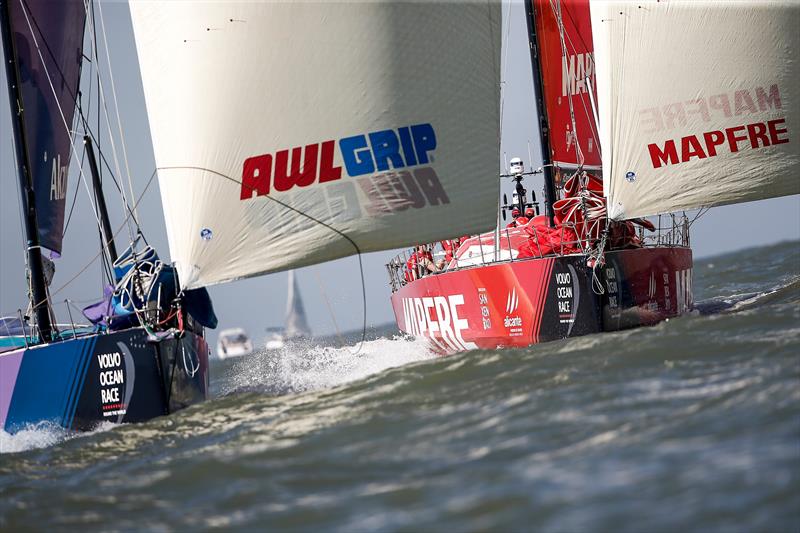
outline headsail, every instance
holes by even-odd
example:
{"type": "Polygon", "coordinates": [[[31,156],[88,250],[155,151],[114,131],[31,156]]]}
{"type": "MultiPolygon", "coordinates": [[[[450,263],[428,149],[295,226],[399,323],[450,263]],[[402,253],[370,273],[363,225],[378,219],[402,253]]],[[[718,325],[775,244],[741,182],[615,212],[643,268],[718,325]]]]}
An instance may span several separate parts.
{"type": "Polygon", "coordinates": [[[71,132],[80,78],[85,16],[85,8],[83,0],[8,0],[11,27],[18,61],[25,131],[35,195],[40,244],[49,249],[61,253],[67,186],[67,176],[71,154],[71,132]]]}
{"type": "Polygon", "coordinates": [[[592,99],[596,93],[592,35],[590,17],[589,0],[531,0],[534,5],[535,20],[540,50],[540,60],[544,89],[545,104],[550,131],[551,159],[558,168],[575,168],[579,166],[599,169],[601,162],[596,121],[593,114],[592,99]]]}
{"type": "Polygon", "coordinates": [[[284,336],[286,339],[299,338],[303,337],[307,338],[311,336],[311,330],[309,326],[304,307],[300,294],[296,276],[294,270],[288,271],[288,289],[284,336]]]}
{"type": "Polygon", "coordinates": [[[605,193],[611,218],[624,219],[704,206],[714,206],[800,193],[800,117],[798,111],[800,100],[800,6],[795,2],[713,2],[683,1],[593,2],[591,8],[597,69],[605,193]]]}
{"type": "Polygon", "coordinates": [[[486,230],[495,224],[499,161],[500,4],[495,2],[454,3],[362,2],[138,2],[130,4],[160,182],[171,253],[184,287],[196,287],[315,263],[355,253],[385,249],[486,230]]]}

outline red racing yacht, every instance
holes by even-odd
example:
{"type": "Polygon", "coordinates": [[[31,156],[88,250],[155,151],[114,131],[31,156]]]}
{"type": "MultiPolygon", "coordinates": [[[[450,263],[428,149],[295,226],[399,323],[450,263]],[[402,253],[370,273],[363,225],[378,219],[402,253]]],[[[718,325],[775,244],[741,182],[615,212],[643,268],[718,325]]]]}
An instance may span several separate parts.
{"type": "MultiPolygon", "coordinates": [[[[520,346],[605,331],[612,331],[652,324],[681,314],[692,308],[692,253],[689,247],[689,219],[685,216],[660,217],[656,228],[642,220],[637,232],[631,223],[608,223],[597,237],[585,223],[565,221],[557,210],[552,226],[547,216],[519,217],[506,228],[464,239],[417,247],[417,251],[402,254],[388,264],[393,294],[391,300],[399,328],[408,334],[427,337],[438,352],[449,353],[470,349],[520,346]],[[433,261],[439,254],[429,252],[441,246],[444,255],[454,244],[458,247],[452,257],[433,261]]],[[[501,206],[504,212],[518,207],[501,206]]]]}
{"type": "Polygon", "coordinates": [[[513,216],[510,223],[479,235],[422,246],[389,262],[393,309],[401,331],[426,338],[441,352],[523,345],[575,336],[653,324],[692,309],[692,253],[689,247],[689,220],[683,211],[796,194],[800,146],[796,138],[800,87],[796,83],[800,34],[796,31],[800,9],[779,2],[759,10],[740,2],[656,2],[531,0],[525,6],[543,163],[540,169],[526,172],[520,159],[512,159],[507,177],[515,183],[511,203],[504,198],[498,214],[513,216]],[[534,174],[543,176],[544,214],[539,214],[535,194],[529,198],[523,182],[534,174]],[[772,38],[762,38],[767,27],[772,38]]]}
{"type": "Polygon", "coordinates": [[[470,349],[519,346],[606,331],[649,325],[683,313],[692,308],[692,254],[689,244],[689,219],[684,215],[661,215],[655,223],[643,218],[613,220],[608,217],[602,179],[602,165],[595,112],[596,95],[589,1],[557,2],[535,0],[528,4],[527,17],[543,162],[540,169],[526,171],[519,157],[511,160],[509,173],[501,176],[515,182],[511,203],[505,197],[499,211],[504,221],[511,214],[509,225],[483,234],[419,246],[394,258],[387,266],[392,290],[391,302],[399,328],[410,335],[427,337],[438,352],[449,353],[470,349]],[[545,213],[541,214],[533,191],[529,199],[523,181],[539,174],[544,178],[545,213]]]}

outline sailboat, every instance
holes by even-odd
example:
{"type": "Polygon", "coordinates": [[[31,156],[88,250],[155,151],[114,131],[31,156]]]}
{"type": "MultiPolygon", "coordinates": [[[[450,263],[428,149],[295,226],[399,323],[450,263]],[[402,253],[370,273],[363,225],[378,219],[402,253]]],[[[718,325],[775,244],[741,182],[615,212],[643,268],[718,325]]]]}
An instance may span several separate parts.
{"type": "Polygon", "coordinates": [[[265,349],[278,349],[283,347],[286,342],[304,339],[310,339],[312,335],[299,289],[296,275],[294,269],[288,272],[287,288],[288,286],[286,310],[284,324],[284,328],[267,328],[270,335],[266,340],[265,345],[265,349]]]}
{"type": "MultiPolygon", "coordinates": [[[[0,5],[0,29],[12,119],[13,140],[24,219],[25,245],[30,303],[28,312],[0,320],[0,429],[12,433],[34,424],[46,423],[77,430],[92,429],[105,422],[120,423],[142,421],[170,413],[205,399],[208,392],[208,347],[203,335],[205,326],[213,327],[216,322],[206,291],[179,291],[172,266],[163,263],[138,234],[123,253],[116,253],[116,238],[107,213],[92,137],[84,116],[80,117],[85,133],[83,144],[92,174],[95,213],[102,236],[102,251],[110,272],[104,300],[85,309],[85,317],[93,323],[86,327],[76,326],[71,315],[67,326],[56,323],[49,283],[54,275],[51,258],[70,251],[62,249],[69,161],[77,151],[71,125],[79,119],[77,109],[87,8],[82,0],[1,0],[0,5]]],[[[3,176],[5,190],[12,190],[11,177],[3,176]]]]}
{"type": "Polygon", "coordinates": [[[526,170],[520,159],[513,160],[507,177],[516,184],[511,203],[505,197],[499,213],[512,213],[512,223],[478,235],[458,231],[440,245],[447,255],[438,265],[427,242],[388,263],[395,317],[402,332],[427,338],[434,349],[444,354],[469,349],[520,346],[581,335],[651,325],[692,309],[692,256],[689,239],[690,219],[682,211],[800,193],[798,133],[800,9],[796,3],[563,1],[531,0],[525,4],[543,163],[541,168],[526,170]],[[535,174],[543,176],[545,214],[539,214],[535,196],[528,197],[523,181],[535,174]]]}

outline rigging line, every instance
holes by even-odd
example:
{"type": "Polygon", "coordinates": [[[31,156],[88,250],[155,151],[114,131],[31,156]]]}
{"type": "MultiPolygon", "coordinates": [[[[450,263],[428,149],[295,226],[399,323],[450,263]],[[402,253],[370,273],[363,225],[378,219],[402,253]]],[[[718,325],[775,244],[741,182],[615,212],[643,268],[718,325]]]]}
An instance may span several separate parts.
{"type": "MultiPolygon", "coordinates": [[[[578,31],[576,33],[581,45],[584,50],[590,50],[583,39],[583,35],[578,31]]],[[[572,17],[572,16],[568,7],[565,11],[567,16],[573,27],[577,29],[577,25],[572,17]]],[[[594,68],[594,56],[592,51],[592,54],[589,54],[589,58],[594,68]]],[[[570,42],[570,44],[574,49],[576,48],[573,44],[571,38],[568,33],[567,38],[570,42]]]]}
{"type": "MultiPolygon", "coordinates": [[[[496,75],[496,79],[500,80],[499,90],[500,110],[498,110],[500,115],[499,120],[502,125],[502,97],[503,93],[501,76],[502,60],[502,8],[500,14],[501,36],[501,65],[497,65],[496,58],[493,50],[491,55],[493,71],[496,75]]],[[[486,4],[489,32],[489,42],[494,43],[494,22],[492,19],[492,0],[487,0],[486,4]]],[[[497,148],[499,153],[501,143],[500,134],[497,138],[497,148]]]]}
{"type": "MultiPolygon", "coordinates": [[[[362,252],[356,242],[346,234],[327,223],[320,220],[304,212],[266,194],[265,198],[318,224],[326,228],[340,236],[350,243],[356,251],[356,255],[358,259],[361,279],[363,319],[362,324],[362,337],[358,347],[353,355],[358,354],[361,350],[365,341],[366,331],[367,309],[366,290],[362,258],[362,252]]],[[[163,170],[198,170],[212,174],[228,180],[241,186],[249,188],[253,192],[257,192],[254,187],[246,185],[240,181],[217,171],[203,167],[193,166],[168,166],[166,167],[157,167],[156,172],[163,170]]]]}
{"type": "MultiPolygon", "coordinates": [[[[80,276],[100,257],[104,254],[108,246],[104,244],[99,252],[79,271],[75,275],[50,294],[55,295],[63,290],[80,276]]],[[[154,170],[139,198],[137,199],[136,204],[137,207],[149,189],[158,171],[154,170]]],[[[128,215],[118,229],[113,233],[112,238],[116,238],[128,224],[127,218],[132,215],[128,215]]],[[[47,302],[50,298],[48,297],[38,304],[36,305],[41,305],[47,302]]]]}
{"type": "Polygon", "coordinates": [[[502,133],[504,113],[505,93],[506,75],[508,67],[508,36],[510,32],[510,24],[511,0],[509,0],[506,10],[507,11],[506,22],[504,25],[506,29],[506,36],[504,41],[505,45],[501,56],[502,74],[500,82],[500,122],[501,142],[502,140],[502,133]]]}
{"type": "MultiPolygon", "coordinates": [[[[104,88],[100,74],[100,69],[98,55],[99,55],[96,37],[96,25],[94,22],[94,10],[92,7],[92,18],[91,29],[93,37],[92,59],[96,66],[98,90],[98,108],[101,101],[104,114],[103,113],[109,132],[109,140],[116,169],[118,175],[122,176],[122,174],[112,128],[111,122],[108,111],[104,88]]],[[[119,188],[122,200],[125,207],[124,211],[128,211],[130,206],[123,186],[119,188]]],[[[126,216],[125,220],[128,224],[129,236],[131,243],[135,238],[133,228],[130,224],[132,218],[126,216]]],[[[138,218],[135,213],[132,219],[136,224],[139,229],[138,218]]],[[[131,199],[135,198],[134,194],[131,199]]],[[[98,124],[100,120],[98,116],[98,124]]]]}
{"type": "MultiPolygon", "coordinates": [[[[74,135],[67,122],[52,81],[49,70],[44,61],[40,48],[29,19],[27,11],[23,6],[23,13],[26,17],[26,21],[30,30],[37,53],[42,63],[43,69],[56,102],[57,108],[67,133],[71,149],[76,158],[78,156],[73,137],[74,135]]],[[[100,221],[90,192],[88,186],[83,169],[79,166],[79,172],[90,202],[93,208],[93,213],[99,226],[100,221]]]]}
{"type": "MultiPolygon", "coordinates": [[[[135,197],[128,161],[125,140],[119,110],[113,74],[113,69],[111,64],[109,48],[107,40],[101,3],[98,3],[99,11],[100,25],[105,48],[105,53],[107,61],[109,78],[111,83],[111,88],[119,133],[121,142],[123,155],[131,197],[135,197]]],[[[138,219],[138,214],[134,208],[134,213],[138,219]]]]}
{"type": "MultiPolygon", "coordinates": [[[[102,95],[100,91],[100,69],[94,66],[94,62],[92,62],[97,82],[97,90],[98,92],[96,118],[97,116],[97,139],[94,139],[101,157],[101,161],[105,159],[102,152],[101,143],[98,141],[102,134],[101,125],[101,108],[100,106],[102,95]]],[[[92,0],[84,0],[84,4],[87,12],[87,20],[91,14],[91,21],[90,26],[94,29],[96,23],[94,7],[92,0]]],[[[90,32],[90,48],[95,56],[94,52],[97,48],[97,40],[96,31],[90,32]]],[[[102,185],[102,163],[99,170],[102,185]]],[[[116,185],[116,180],[109,166],[109,171],[113,178],[116,185]]],[[[92,79],[90,79],[90,88],[92,85],[92,79]]],[[[125,206],[128,207],[126,202],[125,206]]],[[[117,187],[119,191],[118,183],[117,187]]]]}
{"type": "MultiPolygon", "coordinates": [[[[584,115],[586,116],[591,127],[591,135],[593,136],[595,144],[600,151],[599,134],[597,130],[596,125],[598,119],[595,116],[593,121],[594,112],[590,114],[584,99],[580,97],[580,100],[584,109],[584,115]]],[[[569,32],[564,32],[566,40],[567,40],[572,50],[576,50],[576,48],[569,32]]],[[[592,71],[595,72],[596,68],[593,52],[586,54],[592,66],[592,71]]],[[[573,27],[577,28],[575,23],[570,14],[569,9],[566,9],[567,16],[569,17],[573,27]]],[[[587,49],[580,32],[577,32],[580,42],[584,49],[587,49]]]]}
{"type": "Polygon", "coordinates": [[[313,272],[318,285],[331,317],[336,333],[338,339],[341,345],[345,347],[345,340],[342,335],[338,324],[336,319],[335,314],[322,282],[316,268],[313,272]]]}
{"type": "MultiPolygon", "coordinates": [[[[88,120],[85,120],[85,117],[79,103],[79,111],[85,123],[82,130],[83,134],[91,137],[97,149],[100,159],[99,169],[102,173],[102,169],[104,165],[110,176],[118,192],[124,195],[124,190],[118,181],[109,163],[102,150],[98,137],[88,126],[88,120]]],[[[125,211],[132,214],[130,206],[127,202],[123,202],[123,206],[125,211]]],[[[142,232],[137,219],[133,216],[132,219],[136,225],[138,232],[142,232]]],[[[101,185],[102,183],[102,174],[101,177],[101,185]]]]}
{"type": "MultiPolygon", "coordinates": [[[[72,87],[63,83],[66,77],[61,69],[59,64],[36,19],[30,11],[27,0],[20,0],[20,6],[23,8],[30,31],[35,43],[40,42],[42,43],[58,73],[62,82],[62,86],[65,87],[73,101],[78,100],[72,87]],[[39,40],[34,33],[34,26],[39,36],[39,40]]],[[[66,224],[62,233],[62,240],[66,234],[76,202],[78,191],[80,187],[76,187],[66,224]]],[[[50,75],[46,64],[37,43],[37,50],[39,50],[39,56],[46,74],[50,79],[50,75]]],[[[52,84],[52,80],[49,81],[58,105],[59,100],[52,84]]],[[[81,159],[81,167],[83,162],[83,156],[81,159]]],[[[91,99],[91,90],[89,98],[91,99]]],[[[80,81],[80,73],[78,78],[80,81]]]]}
{"type": "MultiPolygon", "coordinates": [[[[25,270],[27,271],[29,267],[28,262],[28,254],[26,253],[27,245],[27,240],[24,229],[24,216],[23,209],[24,211],[23,202],[20,200],[23,198],[20,180],[18,179],[13,179],[17,190],[18,200],[16,203],[18,208],[19,222],[21,245],[20,249],[23,257],[23,262],[25,266],[25,270]]],[[[17,155],[16,150],[12,148],[15,168],[19,168],[20,163],[17,159],[17,155]]]]}
{"type": "MultiPolygon", "coordinates": [[[[558,0],[550,0],[550,5],[557,22],[559,31],[559,41],[561,46],[562,58],[562,69],[566,71],[567,53],[567,49],[564,35],[565,31],[561,11],[561,2],[558,0]]],[[[573,105],[572,98],[573,97],[571,83],[567,80],[568,100],[572,130],[572,134],[574,138],[576,157],[579,169],[582,168],[585,160],[582,151],[578,137],[573,105]]]]}
{"type": "MultiPolygon", "coordinates": [[[[80,186],[76,183],[75,192],[71,201],[69,213],[62,233],[62,239],[65,237],[70,224],[71,219],[76,203],[79,189],[80,191],[80,186]]],[[[81,160],[80,165],[82,168],[84,161],[85,149],[81,156],[81,160]]]]}
{"type": "Polygon", "coordinates": [[[710,211],[710,207],[701,207],[696,214],[689,223],[689,227],[690,227],[699,219],[710,211]]]}
{"type": "MultiPolygon", "coordinates": [[[[62,235],[62,239],[65,237],[68,229],[76,202],[78,193],[80,187],[76,187],[74,195],[71,204],[68,217],[67,218],[62,235]]],[[[79,116],[80,116],[84,131],[87,129],[87,120],[83,113],[82,104],[82,93],[79,88],[77,101],[79,116]]],[[[91,105],[92,91],[93,86],[91,82],[94,66],[93,62],[89,60],[90,65],[88,78],[89,80],[88,107],[90,108],[91,105]]],[[[85,147],[82,153],[80,166],[82,167],[83,165],[86,152],[85,147]]],[[[33,23],[36,23],[35,18],[33,23]]],[[[46,40],[44,45],[47,45],[46,40]]]]}
{"type": "MultiPolygon", "coordinates": [[[[84,125],[83,133],[90,136],[95,144],[98,153],[100,157],[100,161],[99,170],[102,170],[104,164],[118,192],[124,195],[124,190],[118,181],[113,171],[100,146],[99,140],[92,130],[88,129],[84,125]]],[[[132,214],[131,209],[127,202],[123,202],[123,206],[125,211],[132,214]]],[[[142,231],[134,215],[132,219],[136,225],[138,232],[142,231]]],[[[102,175],[101,177],[101,185],[102,183],[102,175]]]]}
{"type": "MultiPolygon", "coordinates": [[[[65,79],[65,75],[61,69],[60,65],[55,56],[37,22],[36,19],[30,11],[27,0],[19,0],[21,7],[23,7],[23,11],[27,11],[30,15],[33,26],[32,28],[29,22],[29,26],[31,30],[32,37],[36,38],[32,29],[35,27],[48,54],[60,76],[63,85],[69,93],[73,101],[78,100],[73,89],[64,83],[65,79]]],[[[45,61],[42,59],[43,65],[45,61]]],[[[85,20],[84,22],[84,28],[85,26],[85,20]]]]}

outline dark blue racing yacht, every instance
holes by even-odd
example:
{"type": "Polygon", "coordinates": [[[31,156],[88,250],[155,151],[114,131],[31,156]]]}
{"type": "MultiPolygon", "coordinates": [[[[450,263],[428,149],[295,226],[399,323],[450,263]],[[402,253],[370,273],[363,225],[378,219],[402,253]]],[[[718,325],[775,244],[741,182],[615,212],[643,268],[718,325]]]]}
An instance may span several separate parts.
{"type": "MultiPolygon", "coordinates": [[[[94,135],[79,104],[85,27],[92,31],[92,3],[81,0],[0,0],[0,28],[11,112],[14,151],[23,211],[29,300],[28,310],[0,319],[0,429],[13,433],[32,425],[50,424],[76,430],[93,429],[103,422],[122,423],[143,421],[167,414],[204,400],[208,392],[208,348],[203,329],[217,324],[206,289],[180,291],[174,267],[162,261],[137,231],[124,253],[117,254],[118,231],[113,231],[106,207],[93,141],[94,135]],[[103,300],[82,310],[88,326],[76,326],[70,315],[69,325],[58,325],[49,286],[53,271],[51,258],[61,255],[69,162],[80,150],[88,161],[94,190],[93,204],[101,235],[101,253],[107,272],[103,300]],[[82,140],[73,134],[83,129],[82,140]]],[[[5,190],[13,189],[12,176],[2,175],[0,181],[5,190]]],[[[129,205],[126,223],[139,226],[129,205]]]]}

